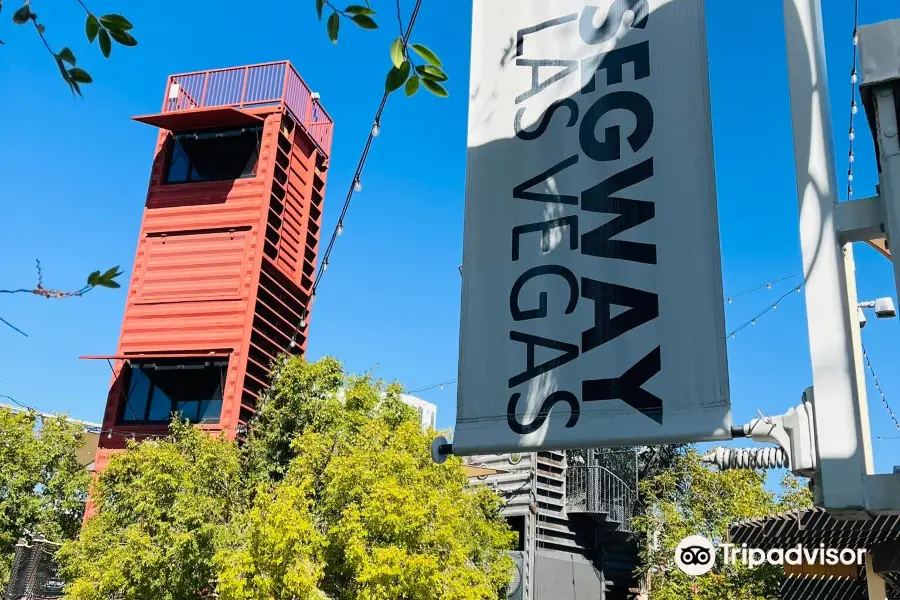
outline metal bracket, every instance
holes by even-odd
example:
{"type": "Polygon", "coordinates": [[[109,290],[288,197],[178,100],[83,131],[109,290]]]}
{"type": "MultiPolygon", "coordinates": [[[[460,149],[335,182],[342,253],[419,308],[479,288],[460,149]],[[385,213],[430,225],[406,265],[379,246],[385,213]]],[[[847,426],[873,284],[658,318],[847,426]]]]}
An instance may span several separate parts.
{"type": "Polygon", "coordinates": [[[835,222],[841,244],[853,242],[865,242],[885,238],[885,209],[883,200],[879,195],[855,200],[837,203],[835,207],[835,222]]]}

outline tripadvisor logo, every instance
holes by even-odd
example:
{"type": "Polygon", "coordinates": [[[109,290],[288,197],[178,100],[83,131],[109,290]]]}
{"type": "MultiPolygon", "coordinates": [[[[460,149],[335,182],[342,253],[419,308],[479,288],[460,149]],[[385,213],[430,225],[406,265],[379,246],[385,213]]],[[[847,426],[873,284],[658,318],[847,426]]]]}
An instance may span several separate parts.
{"type": "Polygon", "coordinates": [[[717,549],[721,549],[723,565],[742,563],[752,569],[765,564],[782,566],[786,565],[859,565],[864,564],[866,549],[845,549],[827,548],[822,543],[818,547],[808,548],[799,544],[789,548],[773,548],[766,551],[759,548],[749,548],[745,543],[739,546],[729,543],[720,544],[718,548],[706,537],[694,535],[684,538],[677,546],[675,552],[675,562],[679,569],[688,575],[697,576],[705,574],[715,566],[717,549]]]}
{"type": "Polygon", "coordinates": [[[675,559],[677,567],[688,575],[697,576],[707,573],[714,567],[716,557],[715,548],[710,540],[702,536],[695,535],[684,538],[678,545],[675,552],[675,559]]]}

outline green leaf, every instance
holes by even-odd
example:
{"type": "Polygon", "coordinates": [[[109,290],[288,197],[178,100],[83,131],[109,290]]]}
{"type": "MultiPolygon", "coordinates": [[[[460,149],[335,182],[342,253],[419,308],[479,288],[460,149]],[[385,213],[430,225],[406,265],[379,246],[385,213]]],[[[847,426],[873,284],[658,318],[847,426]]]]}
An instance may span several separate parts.
{"type": "Polygon", "coordinates": [[[27,23],[32,16],[30,8],[28,4],[25,4],[17,10],[14,13],[12,17],[13,22],[20,25],[27,23]]]}
{"type": "Polygon", "coordinates": [[[64,47],[56,56],[60,59],[72,65],[76,65],[76,59],[72,51],[68,47],[64,47]]]}
{"type": "Polygon", "coordinates": [[[80,87],[78,83],[72,80],[69,80],[69,84],[71,89],[73,93],[73,95],[76,94],[80,97],[84,97],[80,89],[80,87]]]}
{"type": "Polygon", "coordinates": [[[90,83],[93,81],[91,76],[85,70],[80,68],[75,67],[68,70],[69,75],[72,80],[78,83],[90,83]]]}
{"type": "Polygon", "coordinates": [[[448,97],[449,95],[445,88],[438,83],[429,79],[422,79],[422,85],[430,92],[435,95],[439,97],[444,98],[448,97]]]}
{"type": "Polygon", "coordinates": [[[388,74],[386,79],[385,90],[389,93],[394,91],[401,87],[406,81],[409,75],[411,69],[409,61],[404,60],[400,67],[392,67],[388,74]]]}
{"type": "Polygon", "coordinates": [[[115,289],[115,288],[119,288],[122,286],[118,282],[111,280],[102,280],[97,283],[98,286],[115,289]]]}
{"type": "Polygon", "coordinates": [[[122,274],[119,271],[119,265],[109,269],[101,275],[101,280],[110,280],[122,274]]]}
{"type": "Polygon", "coordinates": [[[324,5],[324,0],[316,0],[316,9],[318,18],[321,22],[324,5]]]}
{"type": "Polygon", "coordinates": [[[375,11],[370,8],[363,6],[356,5],[352,5],[345,8],[344,12],[353,15],[376,15],[375,11]]]}
{"type": "Polygon", "coordinates": [[[427,62],[436,67],[441,67],[442,64],[438,57],[430,49],[423,45],[419,44],[411,44],[412,49],[427,62]]]}
{"type": "Polygon", "coordinates": [[[98,19],[92,13],[87,16],[85,27],[86,35],[89,42],[93,43],[95,39],[100,28],[100,24],[98,19]]]}
{"type": "Polygon", "coordinates": [[[416,70],[422,78],[440,82],[449,80],[447,76],[442,69],[429,65],[417,66],[416,70]]]}
{"type": "Polygon", "coordinates": [[[329,17],[327,21],[327,33],[329,38],[332,43],[336,44],[338,40],[339,29],[340,25],[340,18],[337,12],[333,12],[329,17]]]}
{"type": "Polygon", "coordinates": [[[99,32],[99,45],[102,53],[107,59],[110,55],[111,49],[111,42],[110,37],[106,29],[101,29],[99,32]]]}
{"type": "Polygon", "coordinates": [[[100,271],[98,270],[93,272],[88,276],[87,281],[87,285],[97,285],[100,280],[100,271]]]}
{"type": "Polygon", "coordinates": [[[112,32],[115,31],[119,31],[123,32],[132,29],[133,25],[123,16],[118,14],[108,14],[100,17],[99,20],[101,24],[112,32]]]}
{"type": "Polygon", "coordinates": [[[394,66],[398,68],[400,67],[405,59],[404,54],[404,46],[402,37],[397,37],[391,45],[390,51],[391,59],[394,66]]]}
{"type": "Polygon", "coordinates": [[[120,31],[109,29],[109,33],[112,38],[120,44],[124,46],[132,47],[137,45],[137,40],[130,34],[124,31],[120,31]]]}
{"type": "Polygon", "coordinates": [[[375,21],[371,17],[361,14],[351,16],[352,21],[362,28],[370,30],[377,29],[378,27],[375,21]]]}
{"type": "Polygon", "coordinates": [[[405,85],[405,92],[407,97],[412,97],[418,91],[419,87],[420,80],[418,76],[414,75],[408,79],[405,85]]]}

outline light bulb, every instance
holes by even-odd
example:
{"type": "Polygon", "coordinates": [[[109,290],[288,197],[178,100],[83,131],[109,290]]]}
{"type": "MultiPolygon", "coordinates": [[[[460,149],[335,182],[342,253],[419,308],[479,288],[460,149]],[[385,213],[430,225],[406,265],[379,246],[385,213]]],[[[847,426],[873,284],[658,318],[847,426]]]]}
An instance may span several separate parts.
{"type": "Polygon", "coordinates": [[[735,333],[731,333],[730,337],[733,338],[735,337],[735,333]]]}
{"type": "Polygon", "coordinates": [[[327,270],[328,266],[328,260],[327,258],[323,261],[322,266],[322,271],[324,272],[327,270]]]}
{"type": "Polygon", "coordinates": [[[356,178],[354,186],[354,191],[357,192],[361,192],[362,190],[362,185],[360,180],[356,178]]]}
{"type": "Polygon", "coordinates": [[[856,140],[855,139],[855,132],[853,128],[851,126],[848,136],[850,141],[856,140]]]}
{"type": "Polygon", "coordinates": [[[848,196],[852,196],[853,194],[853,188],[848,186],[848,196]]]}
{"type": "MultiPolygon", "coordinates": [[[[295,339],[292,338],[289,345],[290,348],[294,348],[296,347],[296,343],[295,339]]],[[[305,318],[301,318],[300,324],[300,328],[305,327],[305,318]]]]}
{"type": "Polygon", "coordinates": [[[849,162],[851,163],[855,162],[855,155],[852,150],[849,153],[849,162]]]}
{"type": "Polygon", "coordinates": [[[371,133],[372,133],[373,137],[377,137],[380,133],[380,126],[377,120],[373,125],[371,133]]]}
{"type": "Polygon", "coordinates": [[[730,305],[732,303],[732,299],[730,296],[728,299],[727,297],[727,301],[730,305]]]}
{"type": "Polygon", "coordinates": [[[858,34],[858,30],[854,29],[853,36],[853,43],[854,45],[858,45],[859,41],[858,34]]]}
{"type": "Polygon", "coordinates": [[[848,173],[848,181],[851,182],[855,179],[854,178],[852,171],[851,171],[849,172],[848,173]]]}
{"type": "Polygon", "coordinates": [[[342,235],[343,233],[343,227],[342,222],[339,222],[337,226],[336,232],[338,236],[342,235]]]}
{"type": "Polygon", "coordinates": [[[798,294],[801,293],[801,288],[799,287],[797,287],[796,290],[798,294]]]}
{"type": "Polygon", "coordinates": [[[756,320],[754,318],[751,322],[752,325],[755,325],[756,324],[756,320]]]}
{"type": "Polygon", "coordinates": [[[773,304],[772,307],[773,310],[777,309],[777,304],[773,304]]]}
{"type": "Polygon", "coordinates": [[[107,435],[107,439],[112,439],[112,431],[110,430],[107,435]]]}
{"type": "Polygon", "coordinates": [[[856,69],[854,68],[851,73],[851,82],[854,84],[858,82],[858,75],[856,69]]]}
{"type": "Polygon", "coordinates": [[[857,114],[858,112],[858,106],[854,99],[851,104],[851,110],[853,114],[857,114]]]}
{"type": "Polygon", "coordinates": [[[440,389],[444,389],[444,385],[442,383],[440,386],[440,389]]]}
{"type": "Polygon", "coordinates": [[[771,289],[772,285],[771,283],[766,283],[766,287],[769,289],[771,289]]]}
{"type": "Polygon", "coordinates": [[[300,322],[300,328],[305,328],[307,325],[306,315],[305,314],[301,317],[300,322]]]}

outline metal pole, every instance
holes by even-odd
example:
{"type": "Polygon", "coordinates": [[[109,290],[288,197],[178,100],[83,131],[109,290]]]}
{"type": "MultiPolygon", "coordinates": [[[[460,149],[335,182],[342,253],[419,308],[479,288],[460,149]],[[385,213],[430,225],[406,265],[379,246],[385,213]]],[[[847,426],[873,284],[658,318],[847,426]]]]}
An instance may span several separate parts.
{"type": "Polygon", "coordinates": [[[877,150],[879,154],[880,172],[880,194],[884,201],[885,222],[887,238],[891,252],[894,257],[893,264],[898,295],[900,299],[900,257],[894,254],[896,246],[900,246],[900,138],[898,133],[897,108],[898,98],[896,94],[900,95],[900,85],[896,82],[875,87],[874,92],[876,120],[877,150]]]}
{"type": "Polygon", "coordinates": [[[862,399],[851,329],[855,305],[848,296],[848,275],[834,222],[835,204],[838,199],[820,0],[783,0],[797,187],[800,217],[800,237],[806,286],[806,300],[811,361],[815,394],[815,423],[817,439],[822,441],[818,448],[822,497],[826,508],[856,511],[865,507],[863,481],[866,465],[860,409],[862,399]]]}

